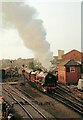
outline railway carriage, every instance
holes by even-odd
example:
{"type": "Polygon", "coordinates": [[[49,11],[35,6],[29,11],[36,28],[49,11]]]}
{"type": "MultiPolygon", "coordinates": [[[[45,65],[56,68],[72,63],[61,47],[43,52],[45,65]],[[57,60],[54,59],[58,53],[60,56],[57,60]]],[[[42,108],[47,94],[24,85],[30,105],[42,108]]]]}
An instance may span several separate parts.
{"type": "Polygon", "coordinates": [[[0,69],[0,80],[2,80],[8,77],[9,73],[8,75],[9,71],[9,67],[5,68],[0,69]]]}
{"type": "Polygon", "coordinates": [[[0,69],[0,81],[5,78],[5,70],[4,69],[0,69]]]}

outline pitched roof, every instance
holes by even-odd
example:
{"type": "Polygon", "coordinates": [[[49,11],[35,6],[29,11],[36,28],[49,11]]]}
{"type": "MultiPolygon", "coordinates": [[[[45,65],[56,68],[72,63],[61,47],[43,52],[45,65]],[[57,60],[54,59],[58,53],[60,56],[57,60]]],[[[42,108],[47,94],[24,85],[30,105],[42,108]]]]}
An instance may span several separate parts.
{"type": "Polygon", "coordinates": [[[77,53],[81,54],[82,53],[77,50],[74,49],[72,50],[62,56],[68,55],[68,54],[77,52],[77,53]]]}
{"type": "Polygon", "coordinates": [[[60,66],[65,65],[69,62],[69,61],[70,60],[65,60],[61,62],[57,65],[62,65],[60,66]]]}
{"type": "Polygon", "coordinates": [[[78,61],[77,61],[73,59],[71,60],[65,60],[58,65],[69,66],[73,66],[73,65],[77,66],[78,64],[78,66],[82,63],[78,61]]]}
{"type": "Polygon", "coordinates": [[[62,54],[62,59],[69,59],[69,60],[73,59],[78,60],[83,62],[83,52],[78,52],[80,51],[74,49],[69,52],[63,55],[62,54]]]}

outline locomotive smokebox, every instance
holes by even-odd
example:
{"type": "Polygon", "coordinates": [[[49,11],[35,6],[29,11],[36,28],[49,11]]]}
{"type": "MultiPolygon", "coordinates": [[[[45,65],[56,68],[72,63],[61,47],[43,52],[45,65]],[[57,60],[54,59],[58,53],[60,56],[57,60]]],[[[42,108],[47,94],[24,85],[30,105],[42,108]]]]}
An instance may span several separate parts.
{"type": "Polygon", "coordinates": [[[56,86],[57,84],[57,77],[55,75],[54,76],[52,72],[48,72],[48,73],[45,78],[45,84],[43,85],[48,86],[56,86]]]}

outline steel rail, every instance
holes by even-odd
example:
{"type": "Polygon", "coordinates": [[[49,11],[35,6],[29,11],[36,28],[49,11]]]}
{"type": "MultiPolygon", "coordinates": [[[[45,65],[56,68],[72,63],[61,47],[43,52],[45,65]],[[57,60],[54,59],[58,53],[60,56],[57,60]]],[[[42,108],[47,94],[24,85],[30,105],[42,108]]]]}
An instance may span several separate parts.
{"type": "Polygon", "coordinates": [[[13,95],[6,89],[4,89],[12,98],[13,99],[18,103],[21,107],[27,114],[30,118],[31,120],[35,120],[34,119],[30,113],[29,114],[28,109],[27,111],[25,107],[24,109],[24,107],[13,95]]]}
{"type": "Polygon", "coordinates": [[[28,104],[32,106],[45,120],[49,120],[48,119],[42,112],[37,109],[39,108],[37,108],[30,102],[28,102],[30,101],[20,95],[16,90],[15,92],[15,89],[9,86],[9,88],[13,90],[16,94],[19,94],[17,95],[25,101],[29,103],[28,104]]]}
{"type": "MultiPolygon", "coordinates": [[[[81,104],[79,107],[79,104],[78,104],[70,99],[66,98],[66,97],[59,93],[60,96],[69,102],[71,102],[71,104],[72,104],[78,108],[82,111],[83,111],[81,104]]],[[[56,92],[56,94],[57,94],[57,93],[56,92]]]]}
{"type": "MultiPolygon", "coordinates": [[[[41,92],[46,95],[47,95],[52,98],[57,100],[62,103],[71,108],[80,114],[83,115],[83,112],[80,110],[79,110],[71,105],[70,103],[68,104],[64,102],[64,99],[63,101],[59,99],[62,99],[60,97],[58,98],[52,94],[52,95],[45,92],[41,90],[33,84],[34,87],[41,92]]],[[[57,96],[60,95],[55,92],[57,95],[57,96]]],[[[64,97],[63,96],[63,98],[64,98],[64,97]]],[[[72,104],[73,104],[73,103],[72,102],[72,104]]],[[[80,107],[80,109],[81,109],[81,108],[80,107]]]]}
{"type": "Polygon", "coordinates": [[[69,95],[73,98],[77,100],[79,102],[83,104],[83,100],[82,102],[81,100],[77,98],[70,94],[72,93],[70,93],[71,91],[65,88],[64,88],[60,85],[58,85],[59,90],[60,89],[69,95]]]}
{"type": "MultiPolygon", "coordinates": [[[[83,108],[81,103],[80,105],[78,102],[79,101],[73,101],[71,97],[71,99],[68,98],[73,96],[71,96],[65,97],[66,96],[62,94],[61,91],[56,90],[56,93],[60,94],[62,96],[67,100],[69,100],[74,103],[80,108],[80,107],[83,108]]],[[[74,98],[75,97],[73,97],[73,98],[74,98]]]]}
{"type": "Polygon", "coordinates": [[[83,112],[75,107],[71,106],[74,105],[75,104],[71,103],[68,99],[66,99],[62,96],[56,93],[53,95],[47,94],[54,99],[55,99],[62,103],[71,108],[82,115],[83,115],[83,112]],[[71,105],[71,104],[72,104],[72,105],[71,105]]]}

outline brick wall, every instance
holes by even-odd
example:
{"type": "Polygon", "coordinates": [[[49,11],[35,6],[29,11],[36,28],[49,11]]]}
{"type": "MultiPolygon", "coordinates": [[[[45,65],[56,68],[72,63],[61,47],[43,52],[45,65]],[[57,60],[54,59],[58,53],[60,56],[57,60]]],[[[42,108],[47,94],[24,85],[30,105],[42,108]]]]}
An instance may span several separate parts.
{"type": "Polygon", "coordinates": [[[73,50],[69,52],[68,53],[63,55],[62,58],[63,59],[67,59],[72,60],[70,59],[80,60],[81,61],[82,60],[83,62],[83,53],[80,52],[76,50],[73,50]]]}

